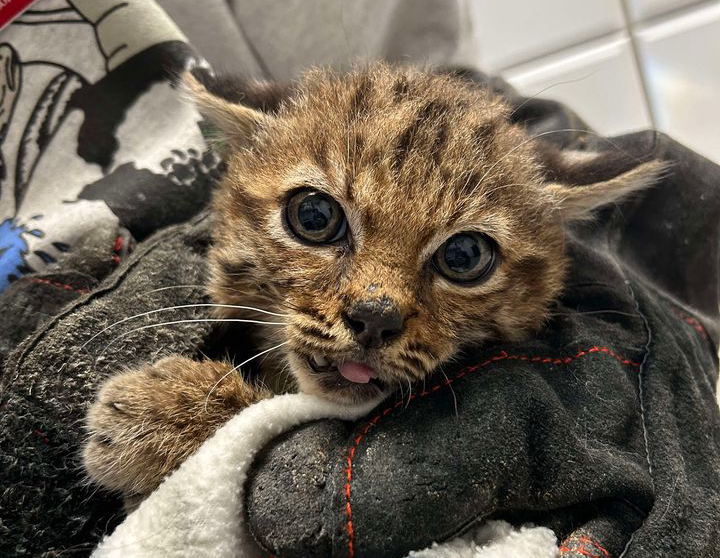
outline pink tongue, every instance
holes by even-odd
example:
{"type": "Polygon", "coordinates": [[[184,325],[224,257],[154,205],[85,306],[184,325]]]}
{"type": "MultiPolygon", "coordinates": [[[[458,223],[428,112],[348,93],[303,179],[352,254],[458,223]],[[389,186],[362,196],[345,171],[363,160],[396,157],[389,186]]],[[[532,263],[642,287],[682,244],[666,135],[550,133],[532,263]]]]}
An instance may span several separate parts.
{"type": "Polygon", "coordinates": [[[356,383],[368,383],[371,378],[375,378],[377,376],[376,372],[372,368],[360,363],[352,361],[349,361],[342,364],[339,369],[340,374],[349,381],[356,383]]]}

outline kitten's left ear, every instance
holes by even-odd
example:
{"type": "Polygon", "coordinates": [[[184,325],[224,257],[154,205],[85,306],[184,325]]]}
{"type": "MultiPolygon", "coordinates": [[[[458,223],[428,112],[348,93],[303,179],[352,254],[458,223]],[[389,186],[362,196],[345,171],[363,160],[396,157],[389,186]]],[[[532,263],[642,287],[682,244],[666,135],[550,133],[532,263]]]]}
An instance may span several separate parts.
{"type": "Polygon", "coordinates": [[[587,219],[591,217],[594,210],[620,201],[632,195],[657,183],[669,166],[660,160],[653,160],[638,165],[631,169],[609,179],[576,186],[550,182],[546,186],[547,190],[551,193],[556,202],[558,210],[565,220],[570,221],[587,219]]]}
{"type": "Polygon", "coordinates": [[[218,141],[223,144],[236,149],[248,146],[259,129],[272,121],[274,117],[266,113],[238,103],[232,102],[211,92],[194,76],[189,72],[185,72],[182,76],[182,82],[189,96],[194,102],[200,112],[214,127],[218,133],[218,141]]]}

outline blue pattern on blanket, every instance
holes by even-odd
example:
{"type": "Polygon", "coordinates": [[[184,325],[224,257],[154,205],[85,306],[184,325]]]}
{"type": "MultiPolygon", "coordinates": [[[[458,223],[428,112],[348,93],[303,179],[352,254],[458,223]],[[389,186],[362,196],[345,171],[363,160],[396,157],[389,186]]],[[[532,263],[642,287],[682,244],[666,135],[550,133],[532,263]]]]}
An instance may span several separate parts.
{"type": "Polygon", "coordinates": [[[12,219],[7,219],[0,224],[0,293],[8,286],[10,282],[24,273],[28,266],[25,261],[25,256],[28,252],[28,244],[22,236],[26,234],[31,234],[39,237],[43,236],[42,231],[36,229],[28,230],[25,226],[16,224],[12,219]]]}

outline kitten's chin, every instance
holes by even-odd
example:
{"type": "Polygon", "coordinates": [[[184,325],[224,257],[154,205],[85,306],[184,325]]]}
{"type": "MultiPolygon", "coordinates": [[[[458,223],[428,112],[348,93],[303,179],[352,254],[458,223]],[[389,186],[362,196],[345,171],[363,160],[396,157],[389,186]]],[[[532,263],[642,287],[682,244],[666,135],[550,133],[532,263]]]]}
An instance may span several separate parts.
{"type": "Polygon", "coordinates": [[[368,381],[357,381],[359,378],[349,379],[341,374],[339,370],[333,366],[320,367],[304,358],[292,353],[289,356],[292,372],[296,379],[301,392],[315,395],[333,402],[346,405],[359,405],[368,403],[374,400],[379,402],[389,394],[390,390],[386,384],[377,378],[368,378],[368,381]]]}

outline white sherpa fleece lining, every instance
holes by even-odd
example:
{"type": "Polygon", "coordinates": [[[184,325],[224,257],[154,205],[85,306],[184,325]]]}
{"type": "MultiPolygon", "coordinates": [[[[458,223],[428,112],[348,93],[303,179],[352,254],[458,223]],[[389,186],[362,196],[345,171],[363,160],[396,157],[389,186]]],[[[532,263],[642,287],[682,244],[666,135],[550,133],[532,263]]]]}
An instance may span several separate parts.
{"type": "MultiPolygon", "coordinates": [[[[92,558],[254,558],[265,558],[249,532],[243,516],[244,485],[254,457],[274,437],[302,423],[325,418],[353,420],[365,415],[375,404],[352,408],[336,405],[311,395],[301,394],[288,394],[261,401],[244,410],[226,424],[177,470],[109,535],[104,538],[92,554],[92,558]]],[[[550,529],[525,527],[516,529],[503,522],[488,522],[465,536],[412,553],[408,558],[552,558],[558,555],[555,535],[550,529]]]]}

